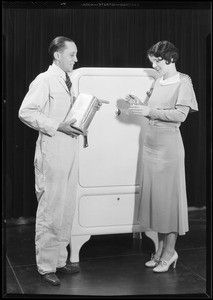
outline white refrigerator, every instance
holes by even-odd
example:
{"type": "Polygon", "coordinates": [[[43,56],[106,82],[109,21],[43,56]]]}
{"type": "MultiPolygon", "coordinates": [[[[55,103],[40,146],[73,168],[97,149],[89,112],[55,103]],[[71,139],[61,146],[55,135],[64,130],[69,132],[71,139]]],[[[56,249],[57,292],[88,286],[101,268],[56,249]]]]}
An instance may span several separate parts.
{"type": "Polygon", "coordinates": [[[140,116],[132,116],[128,115],[128,107],[123,100],[128,93],[132,93],[137,96],[143,101],[147,100],[147,93],[150,89],[157,78],[158,74],[155,70],[142,68],[80,68],[73,71],[71,79],[75,95],[82,93],[93,95],[99,99],[109,101],[109,104],[103,104],[99,111],[95,115],[88,129],[88,147],[84,148],[84,141],[82,136],[79,137],[77,158],[78,162],[78,174],[76,208],[72,229],[70,246],[71,250],[70,262],[79,262],[79,253],[82,246],[93,235],[133,233],[133,238],[137,237],[142,238],[142,231],[153,240],[156,251],[158,242],[157,233],[141,226],[138,214],[140,203],[144,199],[140,199],[141,179],[141,159],[143,142],[148,120],[140,116]]]}

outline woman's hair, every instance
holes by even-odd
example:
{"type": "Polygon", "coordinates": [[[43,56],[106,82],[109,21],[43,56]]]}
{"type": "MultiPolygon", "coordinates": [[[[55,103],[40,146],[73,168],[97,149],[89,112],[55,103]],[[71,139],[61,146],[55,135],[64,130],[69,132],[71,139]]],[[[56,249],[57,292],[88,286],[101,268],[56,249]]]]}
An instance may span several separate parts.
{"type": "Polygon", "coordinates": [[[152,56],[160,58],[165,60],[167,64],[174,63],[178,60],[179,55],[178,50],[171,42],[167,41],[160,41],[148,49],[147,54],[147,56],[152,56]]]}
{"type": "Polygon", "coordinates": [[[70,42],[75,42],[69,38],[63,36],[59,36],[59,37],[54,38],[50,44],[48,50],[48,52],[53,60],[54,60],[54,53],[57,51],[61,51],[65,48],[66,48],[65,42],[67,41],[70,42]]]}

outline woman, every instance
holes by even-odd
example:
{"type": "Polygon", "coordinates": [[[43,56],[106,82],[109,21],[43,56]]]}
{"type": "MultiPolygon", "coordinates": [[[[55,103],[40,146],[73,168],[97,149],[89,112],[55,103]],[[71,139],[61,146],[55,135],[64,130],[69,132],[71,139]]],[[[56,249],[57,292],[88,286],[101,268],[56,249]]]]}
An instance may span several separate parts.
{"type": "Polygon", "coordinates": [[[178,58],[178,50],[171,42],[165,41],[160,41],[149,49],[147,52],[148,57],[154,69],[159,73],[159,77],[156,81],[148,102],[144,105],[139,98],[133,95],[127,95],[126,100],[130,103],[134,102],[137,105],[130,105],[129,110],[131,114],[143,116],[149,118],[149,123],[144,142],[142,162],[142,182],[140,216],[142,226],[158,232],[158,248],[155,254],[152,254],[151,259],[145,265],[148,267],[152,267],[154,272],[166,272],[172,264],[175,269],[178,255],[175,249],[176,240],[178,235],[184,235],[188,230],[188,215],[185,176],[184,153],[184,148],[181,135],[179,128],[181,123],[185,121],[189,112],[198,111],[197,103],[190,77],[177,71],[175,64],[178,58]]]}

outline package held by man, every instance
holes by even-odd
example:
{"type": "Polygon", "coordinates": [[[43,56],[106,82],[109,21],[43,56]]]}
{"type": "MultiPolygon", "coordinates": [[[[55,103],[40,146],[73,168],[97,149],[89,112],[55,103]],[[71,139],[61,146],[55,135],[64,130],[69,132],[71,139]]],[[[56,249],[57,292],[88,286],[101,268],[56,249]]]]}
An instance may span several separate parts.
{"type": "Polygon", "coordinates": [[[66,119],[69,120],[76,119],[76,122],[71,126],[74,128],[80,131],[82,133],[80,134],[85,134],[97,110],[98,104],[98,99],[92,95],[81,93],[80,93],[76,99],[71,109],[69,114],[66,119]]]}

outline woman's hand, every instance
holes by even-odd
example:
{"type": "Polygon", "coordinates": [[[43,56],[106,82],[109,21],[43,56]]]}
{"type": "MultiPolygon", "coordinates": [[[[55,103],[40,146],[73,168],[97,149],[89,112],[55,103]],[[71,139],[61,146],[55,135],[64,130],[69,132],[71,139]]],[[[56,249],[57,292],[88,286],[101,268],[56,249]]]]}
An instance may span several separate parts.
{"type": "Polygon", "coordinates": [[[131,105],[135,105],[142,104],[141,100],[136,96],[132,94],[129,94],[125,97],[125,101],[129,103],[131,105]]]}
{"type": "Polygon", "coordinates": [[[130,114],[136,115],[140,115],[145,117],[149,116],[150,110],[151,109],[147,106],[143,105],[133,105],[135,106],[130,106],[129,111],[130,114]]]}

